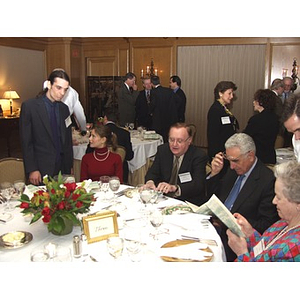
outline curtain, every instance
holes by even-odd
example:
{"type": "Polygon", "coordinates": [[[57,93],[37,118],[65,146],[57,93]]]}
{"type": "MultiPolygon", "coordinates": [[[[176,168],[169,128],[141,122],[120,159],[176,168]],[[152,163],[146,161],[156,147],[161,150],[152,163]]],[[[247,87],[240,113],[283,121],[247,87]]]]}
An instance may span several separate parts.
{"type": "Polygon", "coordinates": [[[213,91],[217,83],[221,81],[232,81],[237,85],[236,96],[230,109],[239,121],[241,132],[245,127],[248,120],[253,114],[253,95],[259,88],[264,88],[265,74],[265,59],[266,49],[265,45],[222,45],[220,46],[179,46],[178,51],[177,62],[178,70],[177,74],[182,80],[182,88],[185,93],[187,98],[186,113],[186,122],[195,124],[197,128],[197,132],[195,138],[195,145],[202,147],[207,147],[206,127],[207,121],[207,113],[214,100],[214,95],[213,91]]]}

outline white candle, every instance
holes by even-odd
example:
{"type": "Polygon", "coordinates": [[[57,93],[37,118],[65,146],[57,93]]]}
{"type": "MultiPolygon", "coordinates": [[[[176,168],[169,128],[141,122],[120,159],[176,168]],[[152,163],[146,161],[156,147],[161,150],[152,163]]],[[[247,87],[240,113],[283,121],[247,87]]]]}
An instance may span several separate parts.
{"type": "Polygon", "coordinates": [[[145,76],[144,75],[144,72],[142,68],[141,73],[141,77],[145,76]]]}
{"type": "Polygon", "coordinates": [[[158,73],[158,69],[155,69],[155,74],[157,77],[158,73]]]}
{"type": "Polygon", "coordinates": [[[51,241],[49,244],[45,245],[45,249],[46,249],[51,259],[52,258],[56,255],[56,251],[57,245],[55,243],[51,243],[51,241]]]}
{"type": "Polygon", "coordinates": [[[146,73],[149,74],[150,72],[150,67],[148,65],[147,68],[145,69],[147,69],[146,73]]]}

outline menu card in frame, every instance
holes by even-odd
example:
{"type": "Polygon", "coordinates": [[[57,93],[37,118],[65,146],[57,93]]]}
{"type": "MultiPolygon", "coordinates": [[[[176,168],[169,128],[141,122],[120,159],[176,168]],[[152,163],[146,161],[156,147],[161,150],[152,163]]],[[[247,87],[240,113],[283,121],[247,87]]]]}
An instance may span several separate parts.
{"type": "Polygon", "coordinates": [[[116,211],[102,211],[104,212],[99,212],[95,214],[83,217],[83,226],[84,232],[87,238],[87,243],[92,243],[100,241],[107,239],[112,236],[118,236],[119,234],[118,230],[117,215],[116,211]]]}

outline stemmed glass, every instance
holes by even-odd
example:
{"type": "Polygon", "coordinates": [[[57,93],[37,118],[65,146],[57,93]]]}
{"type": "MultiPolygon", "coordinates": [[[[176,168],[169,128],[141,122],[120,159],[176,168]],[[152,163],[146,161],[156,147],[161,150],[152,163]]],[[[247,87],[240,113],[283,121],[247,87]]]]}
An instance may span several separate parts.
{"type": "Polygon", "coordinates": [[[155,231],[152,235],[154,240],[156,240],[159,238],[157,237],[159,233],[158,228],[159,227],[162,225],[163,221],[163,215],[161,211],[156,209],[157,210],[152,210],[150,213],[149,219],[151,224],[155,229],[155,231]]]}
{"type": "Polygon", "coordinates": [[[155,192],[151,189],[142,189],[140,192],[140,198],[143,204],[145,204],[145,208],[144,208],[146,211],[147,207],[147,202],[148,204],[151,200],[153,196],[153,192],[155,192]]]}
{"type": "Polygon", "coordinates": [[[17,180],[15,181],[14,182],[14,188],[19,198],[20,196],[21,198],[21,196],[23,193],[25,189],[25,182],[22,180],[17,180]]]}
{"type": "Polygon", "coordinates": [[[106,195],[106,194],[109,189],[109,183],[110,177],[108,176],[101,176],[99,180],[100,180],[99,184],[101,187],[101,189],[104,193],[104,200],[107,200],[106,195]]]}
{"type": "Polygon", "coordinates": [[[121,256],[123,251],[124,245],[124,241],[122,238],[118,237],[111,237],[107,239],[107,248],[110,255],[116,260],[121,256]]]}
{"type": "Polygon", "coordinates": [[[120,209],[121,209],[121,205],[117,203],[117,197],[116,193],[119,189],[120,185],[120,179],[116,176],[112,176],[114,177],[110,177],[109,184],[109,188],[112,190],[113,194],[114,194],[112,207],[117,210],[120,209]]]}
{"type": "Polygon", "coordinates": [[[129,127],[128,125],[129,129],[129,130],[133,130],[134,128],[134,123],[129,123],[129,127]]]}
{"type": "Polygon", "coordinates": [[[7,200],[6,205],[4,209],[6,211],[12,211],[16,208],[12,206],[10,202],[11,198],[13,195],[15,191],[13,184],[9,182],[4,182],[0,184],[1,195],[7,200]]]}

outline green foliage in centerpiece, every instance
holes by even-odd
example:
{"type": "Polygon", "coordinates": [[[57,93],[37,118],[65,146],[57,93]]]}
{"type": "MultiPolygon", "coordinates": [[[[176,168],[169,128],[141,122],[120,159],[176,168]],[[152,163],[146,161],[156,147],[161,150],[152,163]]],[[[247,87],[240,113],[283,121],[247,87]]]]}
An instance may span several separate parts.
{"type": "Polygon", "coordinates": [[[60,172],[56,182],[52,177],[44,176],[43,181],[46,187],[42,187],[34,193],[30,200],[27,194],[22,194],[19,207],[22,209],[22,214],[33,214],[33,217],[30,223],[31,224],[42,218],[43,222],[47,224],[49,231],[58,234],[64,232],[66,226],[65,221],[67,219],[72,221],[73,225],[81,225],[81,221],[77,218],[77,214],[85,213],[89,211],[89,207],[93,204],[96,199],[94,197],[94,193],[87,193],[85,186],[86,182],[82,182],[79,186],[75,183],[64,183],[60,172]]]}

